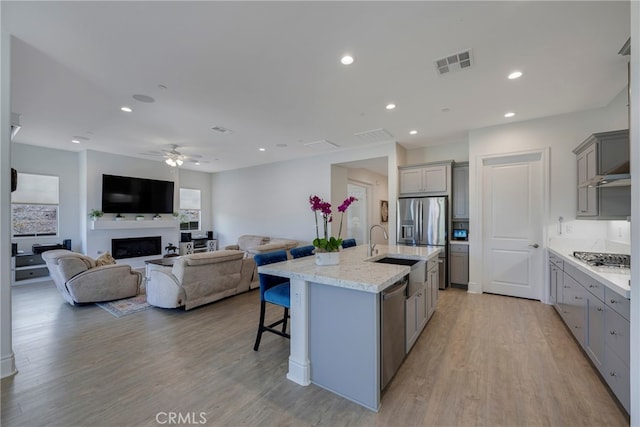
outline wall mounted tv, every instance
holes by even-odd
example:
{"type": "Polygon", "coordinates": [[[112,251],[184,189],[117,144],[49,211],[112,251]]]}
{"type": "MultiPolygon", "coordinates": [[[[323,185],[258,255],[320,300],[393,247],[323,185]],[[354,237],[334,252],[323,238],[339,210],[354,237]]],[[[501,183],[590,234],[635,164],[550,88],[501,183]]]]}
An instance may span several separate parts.
{"type": "Polygon", "coordinates": [[[173,213],[174,209],[174,182],[103,174],[102,185],[102,210],[106,213],[138,213],[142,214],[147,213],[159,214],[164,213],[173,213]]]}

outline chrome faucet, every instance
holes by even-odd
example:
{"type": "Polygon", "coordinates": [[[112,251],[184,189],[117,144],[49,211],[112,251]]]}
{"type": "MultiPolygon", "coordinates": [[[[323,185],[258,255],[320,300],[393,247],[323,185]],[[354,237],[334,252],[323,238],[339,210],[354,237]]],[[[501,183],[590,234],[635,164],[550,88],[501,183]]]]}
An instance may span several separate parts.
{"type": "Polygon", "coordinates": [[[376,245],[372,240],[372,232],[374,228],[378,227],[382,229],[384,238],[388,240],[388,235],[386,230],[382,225],[378,224],[375,224],[370,227],[369,234],[368,256],[372,256],[374,252],[375,246],[376,245]]]}

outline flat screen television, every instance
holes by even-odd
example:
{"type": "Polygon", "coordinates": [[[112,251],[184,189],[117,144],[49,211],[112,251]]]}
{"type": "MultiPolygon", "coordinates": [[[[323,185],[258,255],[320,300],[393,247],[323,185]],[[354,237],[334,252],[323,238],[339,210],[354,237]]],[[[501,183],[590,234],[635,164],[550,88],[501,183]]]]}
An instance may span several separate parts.
{"type": "Polygon", "coordinates": [[[174,209],[174,182],[103,174],[102,185],[102,211],[106,213],[127,213],[152,214],[173,213],[174,209]]]}

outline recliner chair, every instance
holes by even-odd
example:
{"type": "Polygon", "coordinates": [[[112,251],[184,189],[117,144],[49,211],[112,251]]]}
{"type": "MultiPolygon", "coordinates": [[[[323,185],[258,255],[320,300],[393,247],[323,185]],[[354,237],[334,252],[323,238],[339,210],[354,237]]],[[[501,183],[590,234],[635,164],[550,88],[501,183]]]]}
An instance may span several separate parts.
{"type": "Polygon", "coordinates": [[[97,266],[95,260],[82,254],[62,249],[43,252],[42,257],[48,268],[53,281],[65,300],[72,305],[83,303],[88,303],[117,300],[138,295],[142,278],[142,274],[131,269],[131,266],[123,264],[113,264],[97,266]]]}

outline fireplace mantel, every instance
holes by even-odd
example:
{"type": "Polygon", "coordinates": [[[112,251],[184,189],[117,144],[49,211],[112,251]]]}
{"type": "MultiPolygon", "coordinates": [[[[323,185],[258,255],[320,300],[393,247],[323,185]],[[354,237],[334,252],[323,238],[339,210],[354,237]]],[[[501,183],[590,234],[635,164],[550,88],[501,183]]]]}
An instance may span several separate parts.
{"type": "Polygon", "coordinates": [[[122,220],[118,221],[112,220],[99,220],[97,221],[91,221],[91,230],[105,230],[128,229],[133,229],[166,228],[179,229],[179,221],[175,220],[122,220]]]}

